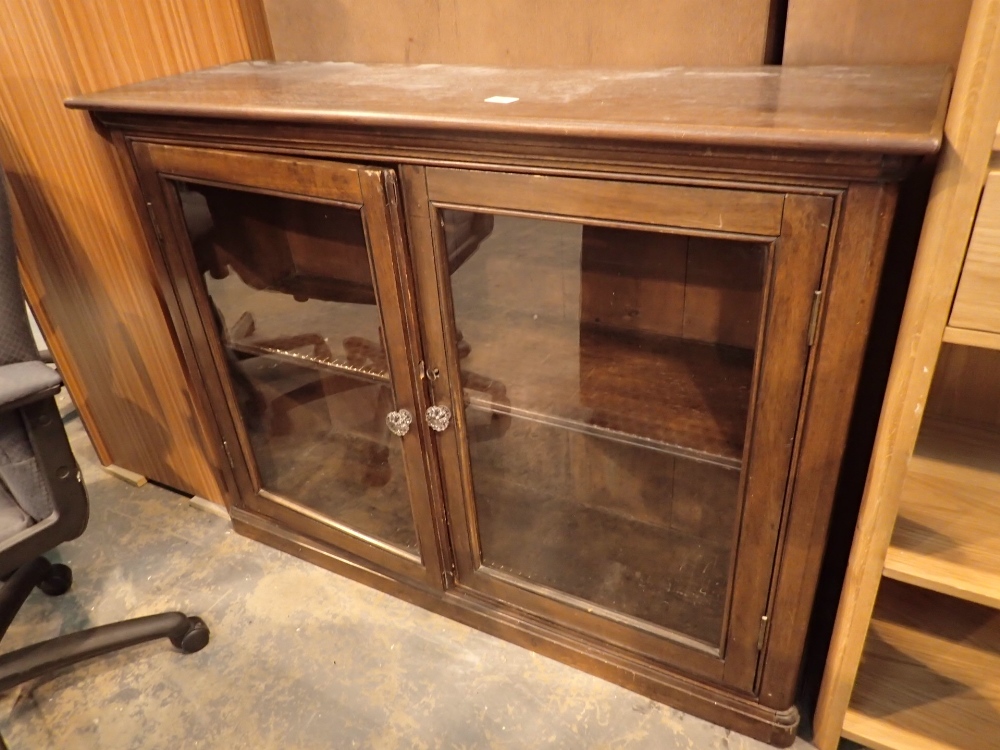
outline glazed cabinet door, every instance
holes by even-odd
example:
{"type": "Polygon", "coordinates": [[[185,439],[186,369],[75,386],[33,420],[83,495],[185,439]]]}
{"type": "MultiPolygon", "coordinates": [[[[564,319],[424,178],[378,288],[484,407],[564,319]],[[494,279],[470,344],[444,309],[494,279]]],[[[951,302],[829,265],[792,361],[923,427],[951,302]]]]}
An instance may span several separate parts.
{"type": "Polygon", "coordinates": [[[395,177],[393,171],[303,159],[137,142],[131,145],[152,214],[162,236],[163,260],[181,306],[201,378],[209,394],[236,485],[237,507],[269,518],[300,534],[335,545],[346,554],[400,575],[441,585],[441,567],[429,505],[424,439],[413,420],[421,412],[412,362],[419,361],[413,318],[395,177]]]}
{"type": "Polygon", "coordinates": [[[495,606],[513,607],[553,628],[569,629],[595,648],[614,648],[751,693],[755,680],[808,360],[811,315],[821,278],[834,202],[830,197],[751,190],[414,167],[403,169],[404,196],[426,340],[428,398],[438,408],[429,416],[444,479],[456,588],[495,606]]]}

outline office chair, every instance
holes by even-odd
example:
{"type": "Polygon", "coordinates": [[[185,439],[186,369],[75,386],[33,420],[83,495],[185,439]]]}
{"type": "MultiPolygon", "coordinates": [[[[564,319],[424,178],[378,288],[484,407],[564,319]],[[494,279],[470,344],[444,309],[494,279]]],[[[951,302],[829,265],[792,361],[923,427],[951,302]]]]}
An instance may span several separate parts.
{"type": "MultiPolygon", "coordinates": [[[[61,595],[71,587],[72,573],[66,565],[52,564],[41,555],[82,534],[89,518],[88,498],[54,398],[62,383],[60,375],[41,361],[30,330],[17,268],[6,182],[0,172],[0,579],[5,580],[0,591],[0,640],[5,634],[19,609],[36,586],[49,596],[61,595]]],[[[208,644],[209,631],[202,619],[171,611],[68,634],[0,655],[0,691],[89,658],[162,637],[187,654],[198,651],[208,644]]]]}

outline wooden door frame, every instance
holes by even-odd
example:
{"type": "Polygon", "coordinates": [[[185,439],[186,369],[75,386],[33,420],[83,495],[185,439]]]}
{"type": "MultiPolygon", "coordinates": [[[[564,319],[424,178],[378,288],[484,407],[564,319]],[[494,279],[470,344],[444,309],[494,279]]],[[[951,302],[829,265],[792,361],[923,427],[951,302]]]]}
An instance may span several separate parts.
{"type": "Polygon", "coordinates": [[[444,577],[438,532],[430,504],[432,479],[425,460],[428,436],[419,426],[425,403],[414,363],[421,357],[412,301],[395,175],[391,170],[337,162],[131,140],[130,146],[154,224],[161,239],[160,252],[193,343],[194,362],[190,363],[202,375],[236,485],[232,500],[233,508],[265,516],[295,531],[307,534],[393,573],[440,589],[444,577]],[[262,488],[255,468],[251,448],[227,373],[223,346],[213,324],[209,298],[197,266],[185,225],[180,203],[170,183],[176,179],[243,191],[354,209],[361,213],[390,373],[389,382],[397,409],[409,409],[418,421],[401,442],[410,506],[418,538],[419,556],[354,530],[262,488]]]}
{"type": "MultiPolygon", "coordinates": [[[[834,208],[831,197],[747,190],[526,175],[403,166],[402,178],[428,354],[445,375],[434,385],[436,398],[453,406],[456,427],[437,436],[439,459],[449,499],[456,585],[500,601],[507,601],[573,627],[566,617],[567,608],[580,609],[556,592],[520,594],[533,587],[485,567],[476,570],[472,488],[457,353],[454,344],[454,314],[440,228],[435,221],[435,206],[594,222],[637,228],[656,226],[736,239],[771,240],[767,290],[771,297],[764,301],[758,349],[763,354],[755,360],[754,392],[803,393],[808,359],[810,311],[820,284],[834,208]],[[587,192],[601,192],[596,205],[588,203],[587,192]],[[703,211],[706,200],[714,206],[711,212],[703,211]]],[[[750,408],[745,455],[749,466],[771,466],[770,472],[756,472],[744,498],[739,526],[739,553],[734,545],[723,639],[715,653],[694,640],[638,630],[634,622],[618,621],[620,637],[609,640],[655,660],[666,661],[748,693],[754,690],[761,644],[758,637],[767,610],[770,585],[801,404],[773,398],[757,401],[756,394],[750,408]]],[[[577,628],[589,617],[580,613],[577,628]]]]}

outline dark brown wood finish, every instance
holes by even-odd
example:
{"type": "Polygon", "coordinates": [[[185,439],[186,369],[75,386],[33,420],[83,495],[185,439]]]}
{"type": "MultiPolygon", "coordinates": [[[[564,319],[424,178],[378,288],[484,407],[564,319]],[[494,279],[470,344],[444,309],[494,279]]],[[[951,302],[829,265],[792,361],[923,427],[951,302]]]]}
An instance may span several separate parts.
{"type": "MultiPolygon", "coordinates": [[[[444,475],[462,482],[445,486],[451,502],[452,538],[456,546],[459,583],[561,621],[580,630],[601,632],[605,638],[750,691],[756,674],[758,633],[766,610],[769,571],[772,564],[798,412],[797,400],[788,396],[801,392],[805,369],[813,292],[820,289],[820,277],[832,215],[833,199],[794,195],[789,201],[769,269],[765,321],[759,335],[763,340],[753,396],[760,405],[747,432],[749,474],[744,489],[746,504],[731,578],[734,621],[727,637],[707,654],[686,653],[660,636],[649,638],[650,627],[606,611],[603,622],[581,611],[582,603],[488,568],[481,568],[473,480],[463,468],[471,465],[464,422],[454,319],[449,315],[442,322],[449,376],[443,388],[457,417],[454,435],[441,435],[444,456],[457,458],[444,475]]],[[[528,189],[524,177],[427,169],[427,197],[412,187],[408,197],[419,205],[457,205],[476,211],[525,210],[530,200],[538,204],[536,215],[587,220],[621,215],[607,197],[623,186],[625,194],[642,192],[644,186],[603,182],[592,193],[584,180],[536,179],[528,189]]],[[[433,248],[421,245],[419,238],[433,237],[440,218],[432,212],[427,215],[428,229],[414,228],[413,251],[417,257],[436,255],[436,269],[419,284],[439,287],[438,298],[421,294],[432,306],[424,315],[451,309],[447,262],[440,232],[433,248]]],[[[646,212],[640,200],[633,224],[680,224],[677,208],[698,203],[701,191],[694,188],[674,188],[659,205],[652,199],[646,212]]],[[[668,377],[666,387],[645,407],[652,423],[676,421],[666,415],[656,416],[659,400],[668,405],[679,398],[677,379],[668,377]]],[[[650,365],[637,359],[624,368],[622,376],[634,379],[617,385],[624,394],[635,388],[633,382],[650,376],[650,365]]],[[[735,199],[706,214],[721,219],[731,207],[737,209],[755,201],[754,193],[732,191],[735,199]]],[[[683,436],[680,443],[724,455],[727,451],[701,437],[683,436]]],[[[603,398],[613,412],[622,412],[616,389],[603,398]]],[[[628,362],[631,352],[623,346],[622,351],[606,353],[608,360],[628,362]]],[[[705,374],[692,370],[692,386],[704,388],[705,374]]],[[[756,205],[765,206],[767,198],[782,200],[782,195],[762,194],[756,205]]],[[[720,418],[718,412],[706,416],[703,431],[720,418]]],[[[546,394],[541,400],[550,407],[559,394],[546,394]]],[[[648,429],[632,427],[625,431],[650,435],[648,429]]],[[[742,452],[742,439],[732,455],[738,461],[742,452]]],[[[693,226],[700,228],[704,217],[697,217],[693,226]]],[[[746,229],[737,220],[732,229],[746,229]]],[[[766,221],[766,210],[757,221],[766,221]]]]}
{"type": "Polygon", "coordinates": [[[782,231],[776,243],[775,277],[768,318],[762,323],[765,348],[761,361],[760,385],[754,411],[754,431],[747,458],[751,479],[748,487],[733,592],[728,648],[740,650],[741,658],[727,660],[726,679],[736,684],[752,685],[756,673],[758,653],[747,650],[744,640],[746,631],[767,634],[767,628],[782,629],[767,609],[767,584],[761,567],[745,566],[744,559],[773,562],[781,509],[784,504],[797,423],[801,416],[800,400],[810,348],[811,311],[817,295],[822,295],[821,274],[833,217],[833,198],[790,194],[786,199],[782,231]],[[753,481],[755,466],[764,475],[753,481]],[[782,402],[796,394],[795,403],[782,402]],[[768,339],[777,339],[780,344],[767,344],[768,339]],[[767,351],[768,346],[775,346],[776,351],[767,351]]]}
{"type": "Polygon", "coordinates": [[[190,291],[186,284],[177,285],[174,280],[179,278],[175,270],[182,262],[178,255],[164,252],[164,242],[174,237],[170,224],[162,230],[153,221],[154,203],[161,200],[159,181],[144,148],[133,150],[132,145],[121,131],[113,131],[112,138],[122,164],[132,166],[133,170],[121,169],[127,177],[127,184],[140,215],[145,214],[151,220],[142,224],[150,247],[150,262],[160,293],[161,303],[165,309],[165,316],[173,331],[184,363],[185,382],[197,405],[205,429],[206,457],[214,467],[221,493],[218,499],[230,511],[238,496],[238,484],[226,452],[227,438],[232,442],[215,418],[207,419],[213,412],[213,398],[222,393],[222,386],[214,372],[204,372],[199,367],[194,341],[203,341],[204,328],[200,317],[192,318],[185,314],[181,300],[182,293],[190,291]]]}
{"type": "Polygon", "coordinates": [[[202,149],[150,144],[146,148],[152,167],[162,175],[202,181],[231,184],[274,194],[305,194],[358,208],[364,205],[357,167],[326,163],[304,164],[301,160],[279,159],[252,154],[217,152],[207,153],[202,149]]]}
{"type": "Polygon", "coordinates": [[[667,69],[658,71],[515,70],[454,66],[367,65],[348,63],[252,63],[227,66],[138,84],[69,100],[67,106],[99,112],[122,112],[184,117],[387,128],[415,127],[431,132],[500,133],[721,146],[750,145],[757,147],[916,154],[934,153],[939,146],[950,72],[944,67],[851,68],[845,67],[790,68],[771,66],[738,69],[667,69]],[[488,102],[491,97],[515,97],[511,104],[488,102]]]}
{"type": "Polygon", "coordinates": [[[227,412],[232,418],[220,426],[227,454],[233,459],[237,490],[230,507],[245,507],[341,547],[407,577],[439,583],[442,575],[440,548],[429,503],[430,482],[425,470],[426,436],[415,430],[402,439],[406,486],[417,531],[419,556],[407,555],[383,541],[364,534],[265,487],[254,456],[254,448],[230,378],[225,345],[214,322],[218,314],[206,290],[185,226],[184,214],[177,199],[175,180],[226,186],[259,194],[291,196],[300,200],[326,201],[360,210],[364,220],[371,266],[387,349],[386,382],[392,384],[396,408],[419,414],[424,407],[413,362],[419,360],[418,343],[411,332],[413,316],[409,277],[406,268],[398,200],[386,196],[398,194],[394,173],[338,163],[285,159],[257,155],[140,143],[132,145],[138,163],[159,177],[156,197],[150,205],[158,226],[168,227],[166,259],[175,263],[173,287],[183,287],[187,320],[202,321],[196,346],[198,371],[211,373],[216,384],[214,410],[218,417],[227,412]]]}
{"type": "Polygon", "coordinates": [[[597,182],[533,175],[506,174],[501,184],[493,174],[465,169],[459,170],[431,169],[427,174],[428,188],[436,205],[474,210],[483,207],[497,208],[503,211],[578,217],[621,224],[648,225],[749,235],[774,236],[780,227],[783,197],[779,194],[741,190],[696,189],[672,186],[603,181],[597,182]]]}
{"type": "Polygon", "coordinates": [[[836,484],[852,411],[843,406],[854,402],[866,339],[857,332],[869,329],[898,192],[895,185],[852,185],[842,200],[834,249],[828,265],[814,360],[812,364],[807,407],[802,416],[796,465],[786,509],[771,606],[772,630],[763,659],[760,680],[761,702],[774,707],[784,706],[795,700],[796,685],[786,679],[788,674],[798,674],[824,550],[836,484]]]}
{"type": "MultiPolygon", "coordinates": [[[[282,64],[233,66],[82,98],[70,105],[92,110],[130,146],[144,196],[162,234],[162,254],[153,261],[189,369],[233,457],[231,513],[238,531],[442,613],[774,744],[789,745],[799,718],[792,703],[835,482],[893,209],[894,184],[912,163],[937,149],[950,76],[943,69],[743,69],[738,71],[546,72],[437,67],[282,64]],[[385,365],[364,364],[366,377],[394,385],[395,403],[417,417],[402,446],[421,559],[340,529],[309,509],[259,490],[245,425],[174,184],[177,178],[210,192],[231,186],[270,196],[357,206],[363,210],[374,283],[359,286],[349,248],[327,261],[317,245],[297,257],[300,271],[280,277],[284,294],[309,297],[321,288],[380,302],[385,365]],[[657,445],[675,490],[668,523],[736,549],[719,605],[720,640],[665,631],[625,611],[589,614],[569,595],[489,563],[511,552],[482,546],[470,471],[471,412],[502,425],[515,418],[554,432],[572,424],[581,519],[610,512],[661,529],[665,508],[621,489],[614,508],[592,492],[586,441],[611,437],[617,445],[657,445]],[[577,227],[576,291],[565,298],[579,325],[580,380],[538,379],[531,400],[506,398],[489,376],[529,371],[456,328],[451,276],[494,256],[482,248],[531,228],[534,215],[577,227]],[[643,367],[671,384],[644,413],[628,398],[627,378],[643,367]],[[494,216],[453,250],[439,219],[470,209],[494,216]],[[445,431],[433,434],[422,414],[432,404],[451,406],[457,417],[445,431]],[[578,408],[606,409],[620,418],[573,422],[578,408]],[[722,474],[692,472],[684,460],[707,458],[722,474]],[[343,279],[300,278],[308,270],[337,267],[343,279]],[[730,536],[716,497],[739,510],[730,536]],[[665,420],[685,429],[657,433],[654,425],[665,420]],[[518,96],[510,105],[485,102],[490,96],[518,96]],[[473,379],[463,404],[460,372],[473,379]],[[731,353],[720,361],[704,355],[720,347],[731,353]],[[471,347],[478,372],[464,366],[471,347]],[[751,284],[758,267],[767,283],[751,284]],[[692,407],[702,396],[710,413],[692,407]]],[[[565,360],[558,328],[520,330],[514,316],[495,340],[498,352],[516,352],[518,336],[565,360]]],[[[568,272],[544,246],[522,248],[549,259],[524,293],[540,296],[568,272]]],[[[287,360],[246,336],[232,351],[287,360]]],[[[307,367],[327,372],[338,357],[318,345],[307,367]]],[[[278,233],[273,258],[295,251],[297,239],[278,233]]],[[[494,492],[504,484],[485,474],[476,489],[494,492]]],[[[509,285],[507,260],[491,271],[509,285]]],[[[646,472],[625,452],[612,459],[646,472]]],[[[229,330],[246,333],[248,321],[227,321],[229,330]]]]}

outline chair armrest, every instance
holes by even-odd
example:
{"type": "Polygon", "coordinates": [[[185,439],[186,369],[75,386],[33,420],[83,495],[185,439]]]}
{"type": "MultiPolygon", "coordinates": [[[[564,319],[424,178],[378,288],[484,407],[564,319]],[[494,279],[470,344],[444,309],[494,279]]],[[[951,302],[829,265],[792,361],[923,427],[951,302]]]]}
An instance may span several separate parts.
{"type": "Polygon", "coordinates": [[[0,411],[6,411],[48,397],[55,396],[62,384],[62,379],[58,372],[39,361],[27,361],[0,366],[0,411]]]}

